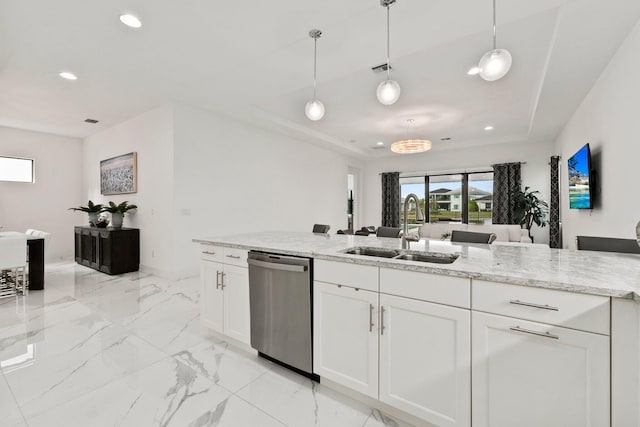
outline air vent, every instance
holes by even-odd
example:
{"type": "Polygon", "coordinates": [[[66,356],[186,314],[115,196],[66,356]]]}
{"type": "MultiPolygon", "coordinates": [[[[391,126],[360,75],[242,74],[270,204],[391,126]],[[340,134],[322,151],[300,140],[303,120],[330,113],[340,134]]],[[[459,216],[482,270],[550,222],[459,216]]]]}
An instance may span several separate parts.
{"type": "MultiPolygon", "coordinates": [[[[378,65],[371,68],[372,71],[376,73],[384,72],[387,71],[387,63],[383,63],[383,64],[378,65]]],[[[392,70],[393,69],[390,65],[388,70],[392,70]]]]}
{"type": "Polygon", "coordinates": [[[449,137],[444,137],[439,139],[442,141],[449,141],[453,138],[449,137]]]}
{"type": "Polygon", "coordinates": [[[87,118],[83,121],[87,123],[95,124],[99,122],[98,120],[92,119],[87,118]]]}
{"type": "Polygon", "coordinates": [[[378,145],[374,146],[370,147],[370,148],[375,150],[386,149],[386,147],[384,146],[376,146],[378,145]]]}

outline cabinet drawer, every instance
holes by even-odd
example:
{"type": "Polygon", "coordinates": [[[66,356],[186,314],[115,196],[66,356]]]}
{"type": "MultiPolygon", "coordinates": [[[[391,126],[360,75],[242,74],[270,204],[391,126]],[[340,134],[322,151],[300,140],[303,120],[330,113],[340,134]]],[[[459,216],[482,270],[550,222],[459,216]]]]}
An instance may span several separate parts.
{"type": "Polygon", "coordinates": [[[368,290],[378,292],[378,267],[374,266],[319,260],[314,260],[314,280],[368,290]]]}
{"type": "Polygon", "coordinates": [[[607,297],[573,293],[562,291],[498,283],[473,279],[472,294],[472,308],[475,310],[555,325],[607,335],[610,333],[610,299],[607,297]]]}
{"type": "Polygon", "coordinates": [[[244,249],[230,248],[225,247],[223,251],[223,263],[228,264],[234,265],[242,267],[248,267],[247,261],[248,251],[244,249]]]}
{"type": "Polygon", "coordinates": [[[450,276],[384,268],[380,268],[380,292],[388,294],[465,308],[470,308],[470,279],[450,276]]]}
{"type": "Polygon", "coordinates": [[[201,259],[204,260],[222,262],[223,258],[223,248],[221,247],[203,244],[200,245],[201,259]]]}

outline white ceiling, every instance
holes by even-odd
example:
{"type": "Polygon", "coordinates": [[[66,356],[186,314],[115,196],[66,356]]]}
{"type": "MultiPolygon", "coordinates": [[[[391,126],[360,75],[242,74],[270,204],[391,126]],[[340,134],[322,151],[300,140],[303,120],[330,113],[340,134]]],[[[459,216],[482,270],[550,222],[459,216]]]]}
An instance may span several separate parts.
{"type": "Polygon", "coordinates": [[[84,138],[165,102],[180,102],[198,106],[355,156],[391,156],[389,149],[371,149],[380,140],[388,144],[400,137],[426,137],[434,141],[434,150],[504,142],[545,141],[555,137],[575,110],[640,16],[640,1],[631,0],[498,0],[498,45],[511,51],[514,63],[509,75],[497,82],[488,82],[465,74],[491,46],[491,0],[399,0],[391,8],[391,41],[392,77],[402,85],[402,97],[393,107],[378,104],[374,90],[385,74],[374,74],[369,68],[385,61],[386,15],[378,0],[303,0],[210,2],[191,0],[111,0],[103,3],[83,0],[33,1],[0,0],[0,125],[84,138]],[[325,118],[313,123],[304,117],[304,105],[312,97],[313,41],[306,33],[316,27],[325,33],[318,43],[318,96],[326,106],[325,118]],[[123,26],[117,17],[128,11],[140,17],[144,25],[139,31],[123,26]],[[72,83],[58,78],[58,71],[72,70],[80,79],[72,83]],[[101,120],[97,125],[83,123],[85,117],[101,120]],[[482,129],[490,123],[495,129],[489,133],[482,129]],[[415,119],[410,130],[405,122],[408,118],[415,119]],[[452,142],[440,142],[443,137],[452,137],[452,142]]]}

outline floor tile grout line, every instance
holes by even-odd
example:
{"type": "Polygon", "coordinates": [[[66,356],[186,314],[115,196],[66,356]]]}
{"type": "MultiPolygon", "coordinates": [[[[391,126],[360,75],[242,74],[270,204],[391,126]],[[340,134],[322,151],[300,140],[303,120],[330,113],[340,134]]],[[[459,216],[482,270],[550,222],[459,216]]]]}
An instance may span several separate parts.
{"type": "Polygon", "coordinates": [[[21,406],[18,402],[15,396],[14,392],[9,383],[6,379],[4,373],[5,372],[0,371],[0,375],[10,393],[16,406],[17,407],[23,422],[28,426],[28,423],[21,406]]]}
{"type": "MultiPolygon", "coordinates": [[[[267,415],[275,420],[285,426],[289,426],[287,424],[270,413],[249,401],[240,396],[235,393],[234,392],[233,396],[237,397],[251,406],[257,409],[261,412],[267,415]]],[[[252,380],[249,384],[253,382],[252,380]]]]}

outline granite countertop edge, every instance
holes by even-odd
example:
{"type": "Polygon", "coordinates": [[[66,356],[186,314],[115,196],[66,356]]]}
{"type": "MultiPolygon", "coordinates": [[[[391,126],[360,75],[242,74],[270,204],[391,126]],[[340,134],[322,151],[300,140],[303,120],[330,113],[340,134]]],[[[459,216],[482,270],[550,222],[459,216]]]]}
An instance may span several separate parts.
{"type": "Polygon", "coordinates": [[[541,279],[519,277],[514,274],[502,273],[504,274],[486,273],[465,269],[454,264],[434,266],[415,261],[401,260],[392,260],[384,258],[375,258],[367,256],[346,254],[335,250],[299,250],[289,249],[279,246],[277,248],[270,245],[258,244],[234,243],[227,240],[234,236],[217,238],[193,238],[192,242],[201,244],[240,249],[268,252],[274,252],[285,255],[308,257],[321,260],[342,262],[426,273],[436,274],[490,281],[508,284],[564,291],[633,300],[640,303],[640,292],[612,287],[602,287],[572,283],[566,283],[541,279]]]}

